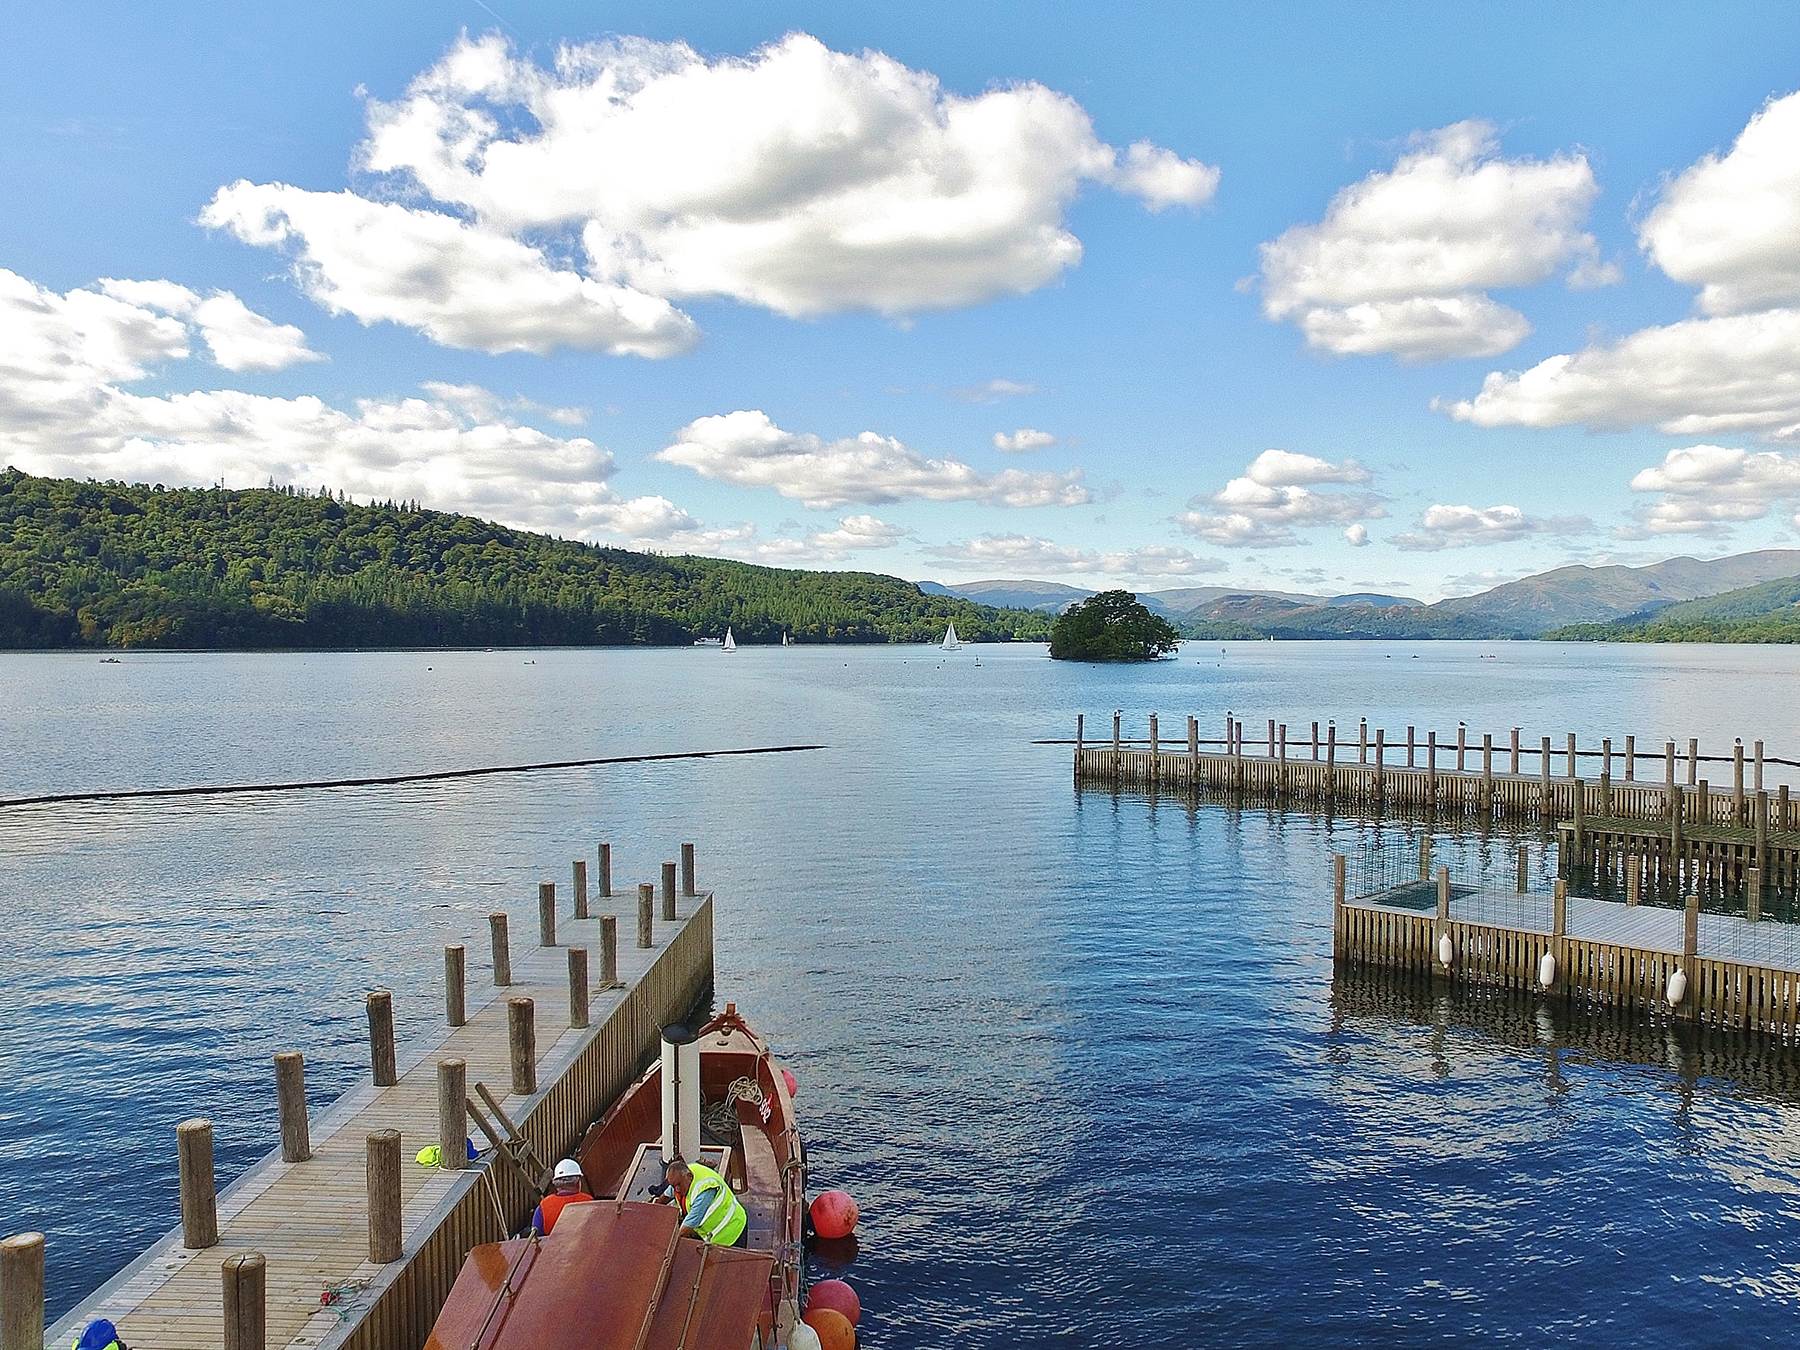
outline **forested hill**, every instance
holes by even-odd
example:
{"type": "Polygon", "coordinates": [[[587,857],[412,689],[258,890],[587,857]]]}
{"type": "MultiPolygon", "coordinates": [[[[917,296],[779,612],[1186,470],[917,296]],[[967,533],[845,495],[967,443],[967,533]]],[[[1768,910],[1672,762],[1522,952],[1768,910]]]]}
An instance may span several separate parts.
{"type": "Polygon", "coordinates": [[[797,642],[904,642],[933,640],[952,619],[961,636],[981,641],[1046,638],[1048,616],[922,593],[910,582],[875,574],[806,572],[694,557],[662,557],[565,541],[406,504],[362,505],[294,490],[178,489],[40,478],[9,469],[0,474],[0,648],[115,647],[228,648],[680,644],[734,629],[739,642],[778,642],[784,630],[797,642]]]}

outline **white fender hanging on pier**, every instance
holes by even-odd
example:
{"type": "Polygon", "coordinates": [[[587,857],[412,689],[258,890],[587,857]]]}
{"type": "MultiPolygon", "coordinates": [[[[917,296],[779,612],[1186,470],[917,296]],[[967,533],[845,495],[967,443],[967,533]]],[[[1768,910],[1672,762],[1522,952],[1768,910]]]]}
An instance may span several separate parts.
{"type": "Polygon", "coordinates": [[[1551,951],[1547,950],[1542,954],[1538,967],[1538,982],[1542,988],[1549,989],[1555,984],[1557,971],[1555,956],[1551,951]]]}
{"type": "Polygon", "coordinates": [[[1666,1001],[1671,1009],[1679,1006],[1685,995],[1688,981],[1684,971],[1678,968],[1670,974],[1667,982],[1665,994],[1666,1001]]]}
{"type": "Polygon", "coordinates": [[[1452,966],[1454,959],[1454,945],[1451,933],[1447,930],[1440,935],[1437,949],[1439,963],[1447,969],[1452,966]]]}

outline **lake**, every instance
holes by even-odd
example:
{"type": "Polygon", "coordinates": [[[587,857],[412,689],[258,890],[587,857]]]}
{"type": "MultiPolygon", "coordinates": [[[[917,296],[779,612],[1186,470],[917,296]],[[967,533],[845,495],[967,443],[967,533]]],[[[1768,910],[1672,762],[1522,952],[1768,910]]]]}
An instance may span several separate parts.
{"type": "Polygon", "coordinates": [[[1800,759],[1799,649],[1478,643],[1185,644],[1178,659],[1134,668],[1051,663],[1041,647],[703,649],[296,654],[0,654],[0,796],[215,782],[350,777],[598,756],[818,742],[812,753],[558,771],[408,786],[0,810],[0,881],[11,937],[0,949],[0,1224],[47,1231],[52,1318],[176,1223],[174,1123],[211,1115],[222,1184],[275,1143],[272,1051],[303,1049],[315,1107],[366,1072],[362,993],[391,986],[401,1039],[438,1023],[443,943],[479,937],[496,908],[530,930],[537,886],[611,839],[621,889],[696,841],[702,885],[718,891],[718,999],[737,1000],[798,1076],[814,1187],[844,1186],[864,1207],[856,1283],[869,1345],[958,1347],[1536,1344],[1592,1336],[1637,1345],[1762,1344],[1791,1336],[1800,1290],[1800,1080],[1793,1051],[1518,1003],[1332,974],[1328,859],[1364,838],[1366,822],[1073,789],[1067,739],[1080,711],[1096,735],[1118,707],[1137,736],[1152,710],[1176,738],[1189,712],[1215,737],[1229,708],[1256,734],[1266,719],[1456,731],[1614,737],[1657,751],[1667,736],[1725,753],[1734,735],[1800,759]]]}

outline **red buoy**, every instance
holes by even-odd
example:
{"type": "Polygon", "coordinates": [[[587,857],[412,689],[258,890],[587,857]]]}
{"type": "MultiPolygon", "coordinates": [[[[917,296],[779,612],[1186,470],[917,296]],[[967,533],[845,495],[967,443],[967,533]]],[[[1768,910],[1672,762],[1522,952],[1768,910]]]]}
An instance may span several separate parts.
{"type": "Polygon", "coordinates": [[[841,1280],[827,1279],[814,1283],[810,1288],[806,1307],[809,1312],[816,1308],[832,1309],[846,1317],[853,1326],[860,1323],[860,1301],[853,1287],[841,1280]]]}
{"type": "Polygon", "coordinates": [[[855,1350],[856,1334],[849,1319],[832,1308],[809,1308],[801,1320],[815,1332],[819,1339],[821,1350],[855,1350]]]}
{"type": "Polygon", "coordinates": [[[829,1190],[818,1195],[811,1203],[810,1212],[817,1235],[828,1240],[848,1237],[856,1228],[859,1217],[859,1209],[853,1198],[843,1190],[829,1190]]]}
{"type": "Polygon", "coordinates": [[[786,1068],[781,1068],[781,1074],[791,1099],[797,1097],[798,1087],[796,1076],[786,1068]]]}

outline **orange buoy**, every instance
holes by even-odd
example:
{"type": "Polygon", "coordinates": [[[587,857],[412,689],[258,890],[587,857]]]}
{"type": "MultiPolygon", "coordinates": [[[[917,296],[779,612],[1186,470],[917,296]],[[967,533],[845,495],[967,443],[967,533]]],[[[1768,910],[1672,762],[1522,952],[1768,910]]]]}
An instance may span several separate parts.
{"type": "Polygon", "coordinates": [[[844,1315],[854,1327],[860,1320],[860,1300],[852,1286],[839,1279],[826,1279],[813,1284],[809,1292],[806,1308],[809,1312],[816,1308],[832,1309],[844,1315]]]}
{"type": "Polygon", "coordinates": [[[853,1198],[843,1190],[829,1190],[818,1195],[811,1203],[810,1212],[816,1232],[821,1238],[834,1239],[846,1237],[855,1230],[859,1217],[859,1209],[853,1198]]]}
{"type": "Polygon", "coordinates": [[[786,1086],[788,1094],[792,1099],[798,1096],[798,1084],[795,1075],[787,1069],[783,1067],[781,1074],[786,1086]]]}
{"type": "Polygon", "coordinates": [[[855,1350],[856,1334],[849,1319],[833,1308],[809,1308],[802,1318],[802,1322],[813,1329],[818,1337],[822,1350],[855,1350]]]}

